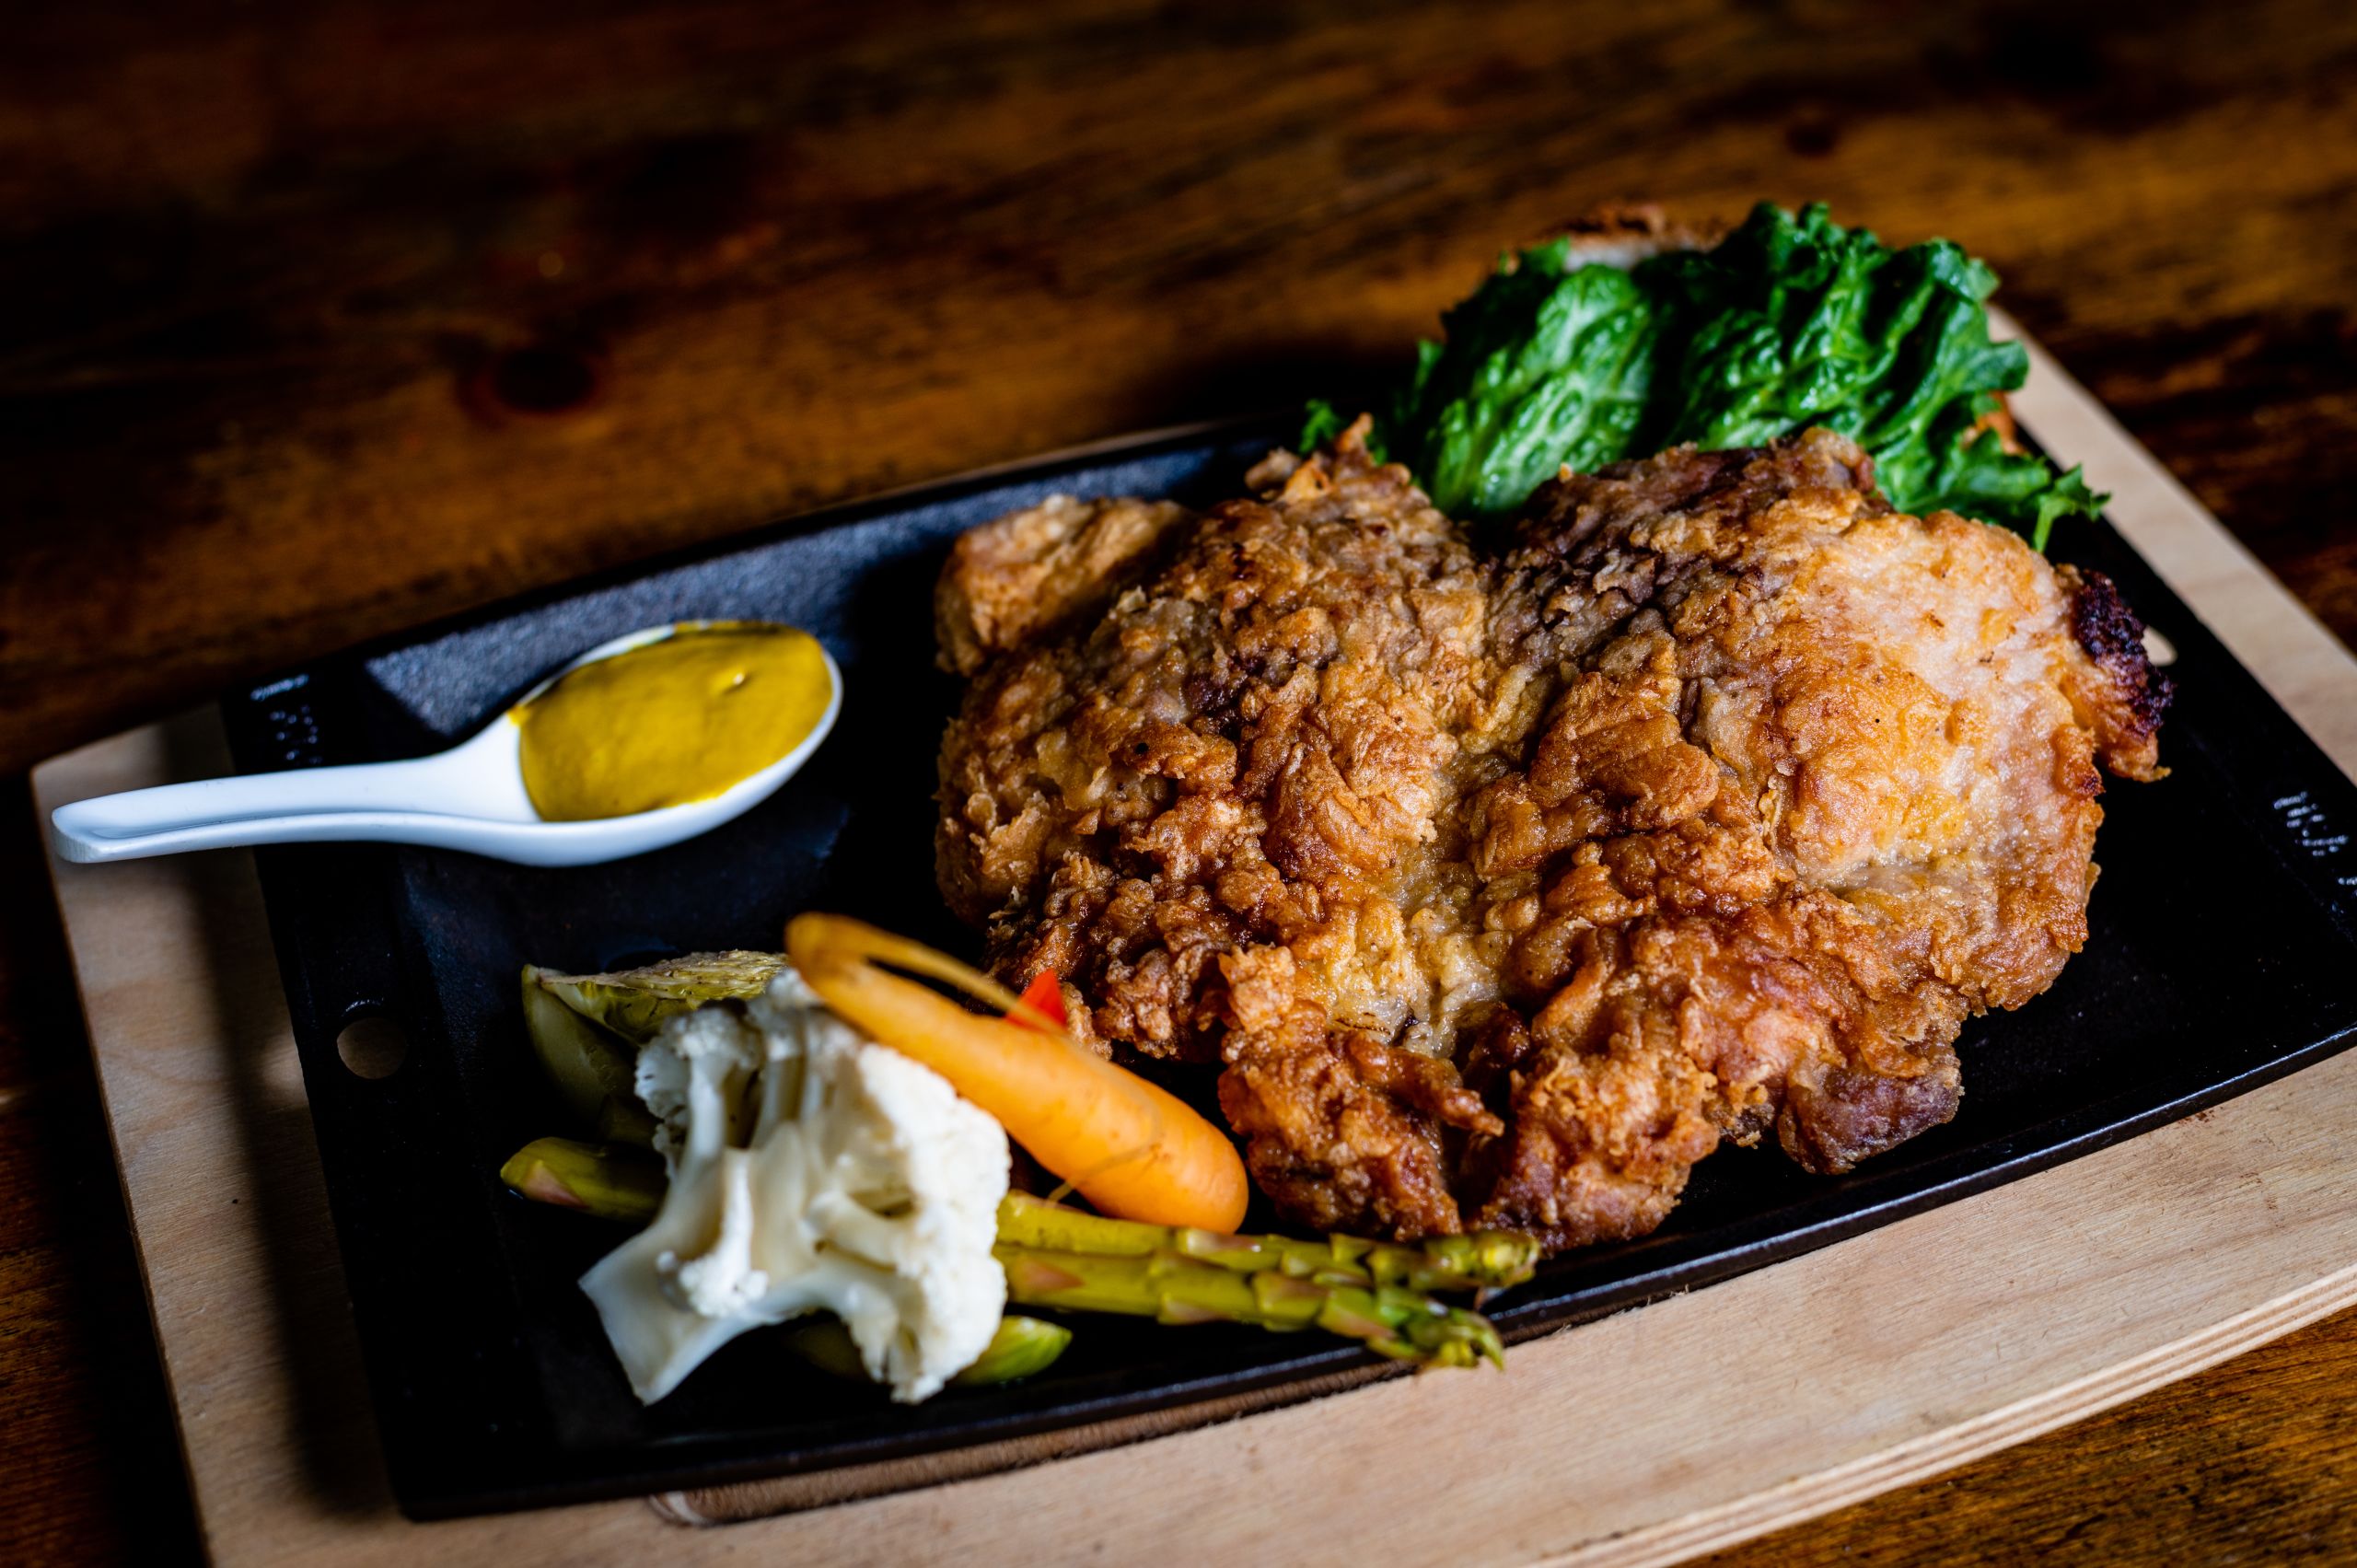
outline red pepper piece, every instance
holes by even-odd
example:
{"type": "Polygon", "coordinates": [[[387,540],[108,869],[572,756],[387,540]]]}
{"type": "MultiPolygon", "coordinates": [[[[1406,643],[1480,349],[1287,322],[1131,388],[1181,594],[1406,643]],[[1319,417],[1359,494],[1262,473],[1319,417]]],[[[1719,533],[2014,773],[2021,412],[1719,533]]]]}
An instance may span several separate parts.
{"type": "Polygon", "coordinates": [[[1063,1002],[1060,980],[1052,970],[1042,970],[1021,993],[1022,1002],[1061,1028],[1068,1022],[1063,1002]]]}

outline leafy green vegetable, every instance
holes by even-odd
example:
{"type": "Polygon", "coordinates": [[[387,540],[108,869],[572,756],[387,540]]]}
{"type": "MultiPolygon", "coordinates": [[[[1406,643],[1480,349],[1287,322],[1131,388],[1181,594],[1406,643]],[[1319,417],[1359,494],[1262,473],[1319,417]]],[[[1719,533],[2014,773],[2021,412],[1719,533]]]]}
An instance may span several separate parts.
{"type": "MultiPolygon", "coordinates": [[[[1310,399],[1306,406],[1303,429],[1297,442],[1297,449],[1305,453],[1331,440],[1341,433],[1348,423],[1332,402],[1323,399],[1310,399]]],[[[1385,459],[1379,452],[1374,454],[1379,461],[1385,459]]]]}
{"type": "MultiPolygon", "coordinates": [[[[2011,452],[1980,423],[2027,374],[2021,345],[1991,341],[1984,303],[1998,283],[1992,271],[1947,240],[1933,240],[1894,253],[1868,230],[1841,228],[1819,203],[1794,215],[1764,203],[1714,250],[1656,255],[1627,272],[1604,264],[1573,265],[1569,240],[1557,240],[1506,258],[1482,287],[1444,317],[1446,343],[1422,343],[1413,375],[1377,420],[1376,440],[1417,475],[1439,507],[1460,517],[1510,513],[1562,465],[1580,470],[1687,441],[1710,448],[1755,445],[1814,424],[1855,438],[1875,459],[1877,479],[1894,505],[1913,512],[1945,507],[2019,528],[2041,550],[2054,521],[2099,506],[2076,470],[2059,476],[2040,456],[2011,452]]],[[[1304,443],[1330,438],[1343,424],[1330,406],[1313,404],[1304,443]]]]}
{"type": "Polygon", "coordinates": [[[1631,274],[1605,265],[1571,266],[1568,241],[1558,241],[1523,252],[1443,319],[1447,345],[1422,343],[1412,378],[1376,432],[1394,459],[1406,462],[1442,509],[1460,516],[1509,512],[1563,464],[1590,469],[1626,455],[1639,436],[1653,383],[1659,313],[1656,303],[1631,274]]]}

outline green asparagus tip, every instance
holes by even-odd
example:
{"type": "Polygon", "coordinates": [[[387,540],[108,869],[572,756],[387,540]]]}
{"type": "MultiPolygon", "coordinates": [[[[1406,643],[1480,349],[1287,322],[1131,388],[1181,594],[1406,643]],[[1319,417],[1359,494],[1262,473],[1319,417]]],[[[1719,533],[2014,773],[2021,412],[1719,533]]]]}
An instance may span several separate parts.
{"type": "Polygon", "coordinates": [[[1503,1369],[1504,1363],[1504,1344],[1495,1326],[1479,1313],[1457,1308],[1446,1308],[1439,1315],[1411,1318],[1401,1325],[1401,1333],[1421,1353],[1422,1357],[1435,1365],[1470,1367],[1484,1360],[1503,1369]]]}
{"type": "MultiPolygon", "coordinates": [[[[1032,1318],[1010,1315],[1003,1317],[991,1342],[975,1361],[950,1379],[952,1386],[966,1388],[995,1386],[1036,1375],[1050,1366],[1071,1342],[1074,1334],[1068,1328],[1032,1318]]],[[[784,1341],[794,1353],[822,1371],[851,1381],[867,1380],[864,1360],[847,1328],[836,1318],[817,1315],[787,1327],[784,1341]]]]}
{"type": "Polygon", "coordinates": [[[995,1255],[1004,1269],[1011,1302],[1071,1309],[1151,1316],[1167,1324],[1246,1323],[1279,1332],[1315,1327],[1362,1342],[1380,1354],[1424,1365],[1469,1367],[1485,1360],[1503,1365],[1504,1342],[1478,1311],[1447,1307],[1432,1293],[1504,1288],[1529,1279],[1539,1248],[1527,1237],[1495,1230],[1397,1244],[1348,1237],[1240,1236],[1112,1219],[1021,1194],[1010,1194],[1001,1206],[995,1255]]]}
{"type": "Polygon", "coordinates": [[[1454,1288],[1503,1289],[1525,1283],[1532,1277],[1541,1251],[1537,1241],[1527,1235],[1497,1230],[1484,1230],[1468,1234],[1428,1238],[1421,1244],[1422,1261],[1413,1251],[1402,1249],[1408,1265],[1394,1282],[1421,1289],[1454,1288]]]}
{"type": "Polygon", "coordinates": [[[1065,1326],[1018,1315],[1004,1316],[989,1346],[976,1361],[951,1379],[958,1387],[983,1387],[1007,1383],[1039,1373],[1054,1363],[1073,1340],[1073,1331],[1065,1326]]]}
{"type": "Polygon", "coordinates": [[[525,1145],[501,1167],[502,1179],[518,1195],[537,1202],[582,1210],[605,1219],[644,1225],[661,1206],[666,1185],[664,1167],[650,1157],[630,1150],[560,1138],[541,1138],[525,1145]]]}

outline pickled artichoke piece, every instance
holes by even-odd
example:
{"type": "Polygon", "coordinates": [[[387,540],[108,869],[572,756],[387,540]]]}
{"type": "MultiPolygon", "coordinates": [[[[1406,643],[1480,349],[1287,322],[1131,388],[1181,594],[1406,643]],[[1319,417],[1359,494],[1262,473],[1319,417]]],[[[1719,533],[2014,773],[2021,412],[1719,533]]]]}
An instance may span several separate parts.
{"type": "Polygon", "coordinates": [[[595,1123],[596,1137],[602,1143],[627,1144],[643,1148],[652,1148],[656,1121],[639,1101],[610,1098],[605,1103],[595,1123]]]}
{"type": "Polygon", "coordinates": [[[783,955],[743,949],[686,955],[630,970],[591,975],[569,975],[536,970],[537,982],[575,1012],[593,1020],[633,1047],[644,1045],[665,1019],[710,1002],[725,999],[749,999],[762,993],[786,962],[783,955]]]}
{"type": "Polygon", "coordinates": [[[757,996],[784,964],[783,955],[734,950],[688,955],[634,970],[579,976],[527,965],[523,972],[523,1002],[528,1033],[536,1054],[580,1126],[605,1140],[644,1145],[650,1142],[655,1123],[635,1097],[634,1081],[636,1052],[665,1019],[714,1000],[757,996]]]}
{"type": "Polygon", "coordinates": [[[581,1130],[644,1144],[651,1137],[652,1120],[637,1103],[633,1084],[635,1048],[574,1008],[541,982],[544,972],[528,965],[523,971],[522,998],[528,1033],[535,1054],[581,1130]],[[623,1124],[634,1110],[642,1126],[633,1139],[623,1124]]]}

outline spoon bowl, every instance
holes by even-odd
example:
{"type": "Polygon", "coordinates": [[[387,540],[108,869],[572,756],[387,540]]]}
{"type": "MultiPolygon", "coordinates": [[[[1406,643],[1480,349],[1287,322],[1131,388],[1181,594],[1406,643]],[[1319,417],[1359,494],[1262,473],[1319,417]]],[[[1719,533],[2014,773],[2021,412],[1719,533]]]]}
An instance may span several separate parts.
{"type": "Polygon", "coordinates": [[[105,863],[203,849],[280,843],[367,841],[448,847],[524,865],[554,866],[599,864],[668,846],[721,826],[765,799],[793,776],[830,734],[842,707],[842,676],[831,656],[820,650],[830,687],[827,705],[811,731],[787,753],[714,796],[612,819],[552,821],[540,817],[524,785],[517,710],[576,668],[712,622],[688,621],[642,629],[596,646],[546,677],[469,740],[438,754],[403,761],[319,768],[185,783],[97,797],[60,807],[51,815],[50,836],[61,857],[77,863],[105,863]]]}

